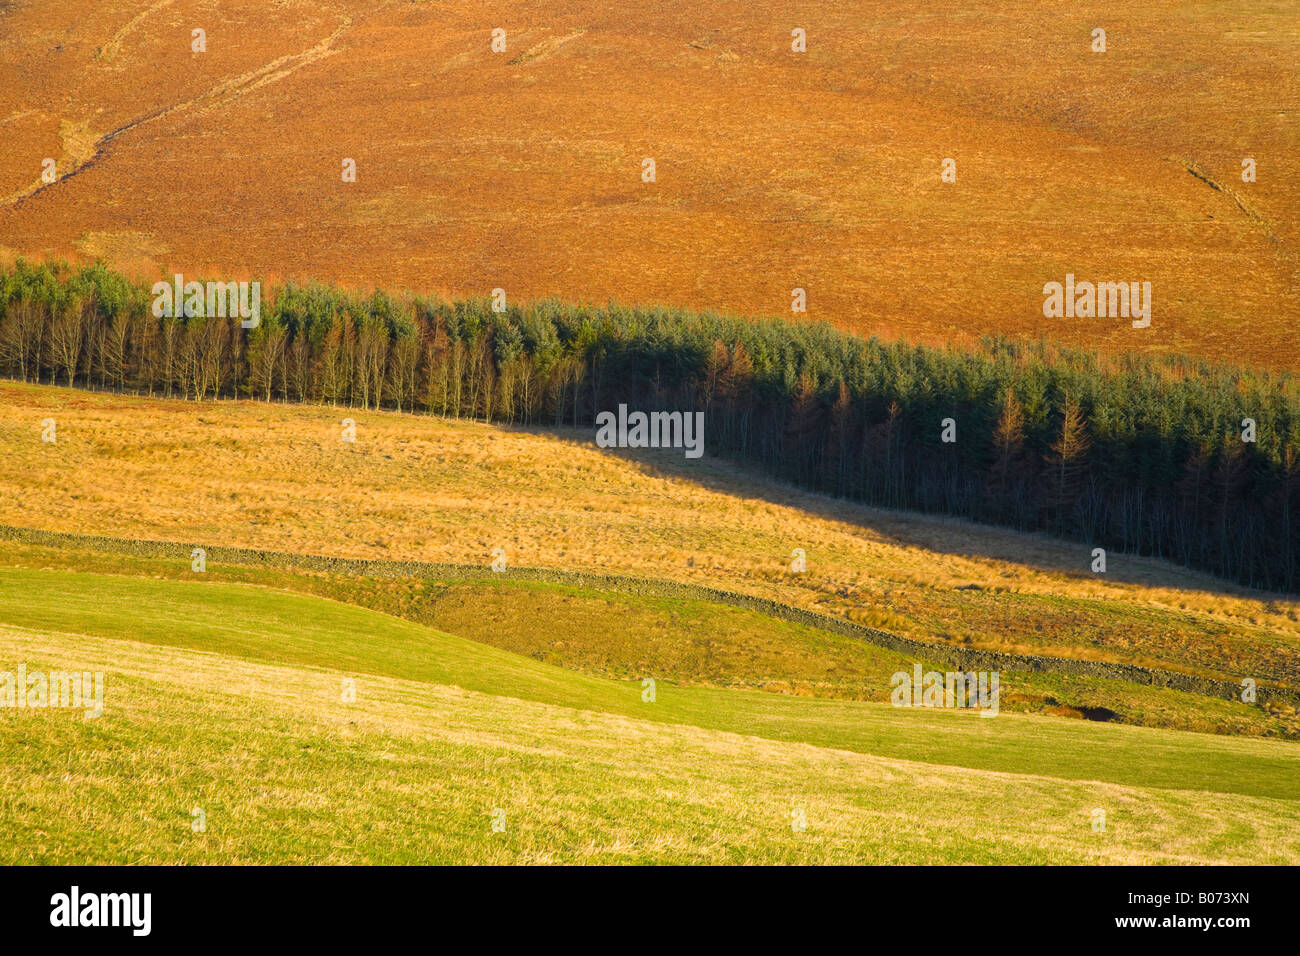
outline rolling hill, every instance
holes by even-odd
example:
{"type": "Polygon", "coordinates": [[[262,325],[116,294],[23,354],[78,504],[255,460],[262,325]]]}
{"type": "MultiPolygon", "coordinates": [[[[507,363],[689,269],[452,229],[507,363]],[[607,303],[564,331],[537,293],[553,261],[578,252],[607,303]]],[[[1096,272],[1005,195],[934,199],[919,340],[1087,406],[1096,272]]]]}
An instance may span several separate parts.
{"type": "Polygon", "coordinates": [[[1025,0],[932,5],[920,11],[874,0],[803,3],[796,12],[770,0],[715,4],[706,11],[628,3],[386,2],[303,0],[273,5],[237,0],[217,8],[194,1],[79,3],[0,6],[0,246],[8,255],[100,257],[133,273],[302,278],[477,297],[502,287],[513,302],[541,298],[693,307],[791,318],[792,289],[805,289],[809,316],[865,333],[940,343],[998,331],[1106,349],[1178,351],[1294,369],[1297,268],[1296,110],[1300,40],[1290,5],[1273,1],[1077,3],[1059,11],[1025,0]],[[1066,278],[1152,283],[1152,326],[1134,331],[1127,319],[1045,319],[1042,287],[1066,278]],[[806,31],[807,52],[792,51],[793,30],[806,31]],[[1256,181],[1242,182],[1243,159],[1257,163],[1256,181]],[[941,180],[944,159],[955,160],[956,182],[941,180]],[[655,160],[655,182],[642,181],[643,160],[655,160]],[[343,160],[356,162],[356,182],[343,181],[343,160]],[[1106,51],[1093,52],[1095,29],[1106,30],[1106,51]],[[495,29],[505,30],[504,52],[490,49],[495,29]],[[193,52],[193,30],[204,30],[204,52],[193,52]]]}
{"type": "Polygon", "coordinates": [[[688,471],[669,453],[604,452],[591,445],[589,433],[513,429],[425,416],[247,402],[187,403],[0,383],[0,438],[11,452],[0,461],[0,523],[25,527],[351,557],[489,565],[499,547],[510,565],[632,574],[741,591],[945,645],[1131,663],[1232,680],[1300,687],[1300,605],[1290,598],[1240,588],[1160,561],[1112,554],[1106,575],[1090,573],[1088,547],[962,522],[863,507],[799,491],[706,457],[688,471]],[[345,416],[357,418],[357,442],[343,443],[338,422],[345,416]],[[40,441],[41,422],[51,416],[59,423],[57,444],[40,441]],[[806,550],[807,572],[791,571],[793,549],[806,550]]]}
{"type": "Polygon", "coordinates": [[[372,611],[257,587],[48,571],[4,572],[0,600],[0,654],[49,669],[76,667],[105,673],[104,714],[93,720],[57,709],[0,712],[0,819],[29,838],[10,843],[6,862],[934,862],[1296,862],[1298,752],[1292,744],[1007,715],[988,722],[973,715],[660,684],[655,702],[643,701],[639,684],[583,676],[372,611]],[[1105,831],[1092,828],[1096,809],[1107,810],[1105,831]]]}
{"type": "Polygon", "coordinates": [[[1268,0],[1043,3],[724,0],[708,6],[504,0],[112,0],[38,4],[0,1],[0,779],[0,864],[1300,864],[1300,607],[1295,513],[1300,494],[1298,117],[1300,36],[1292,3],[1268,0]],[[700,424],[690,451],[598,447],[592,432],[611,407],[643,404],[700,424]],[[899,674],[990,668],[1001,675],[1000,708],[896,706],[899,674]],[[1051,315],[1047,289],[1080,280],[1145,292],[1149,314],[1051,315]],[[102,714],[31,699],[22,681],[69,670],[104,676],[102,714]],[[205,308],[152,305],[155,279],[209,284],[205,308]],[[266,315],[230,314],[218,288],[251,279],[266,315]]]}

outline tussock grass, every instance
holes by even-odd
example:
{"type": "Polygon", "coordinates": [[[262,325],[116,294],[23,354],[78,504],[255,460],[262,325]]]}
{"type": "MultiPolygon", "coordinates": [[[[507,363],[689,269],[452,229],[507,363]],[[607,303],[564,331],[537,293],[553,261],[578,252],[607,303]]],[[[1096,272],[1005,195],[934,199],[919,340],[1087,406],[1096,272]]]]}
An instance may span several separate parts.
{"type": "Polygon", "coordinates": [[[742,591],[870,623],[920,639],[995,649],[1121,661],[1236,680],[1245,676],[1300,687],[1300,602],[1232,586],[1164,562],[1110,554],[1106,577],[1089,573],[1089,548],[962,522],[859,507],[755,478],[743,471],[706,458],[685,471],[680,455],[602,454],[583,433],[527,431],[393,413],[247,403],[192,404],[0,383],[0,438],[9,452],[0,462],[0,522],[48,529],[363,557],[489,564],[493,547],[504,548],[512,565],[587,569],[651,576],[742,591]],[[39,422],[49,416],[59,422],[58,444],[41,444],[39,422]],[[343,444],[338,423],[345,415],[358,420],[357,444],[343,444]],[[808,551],[807,574],[788,570],[794,547],[808,551]]]}

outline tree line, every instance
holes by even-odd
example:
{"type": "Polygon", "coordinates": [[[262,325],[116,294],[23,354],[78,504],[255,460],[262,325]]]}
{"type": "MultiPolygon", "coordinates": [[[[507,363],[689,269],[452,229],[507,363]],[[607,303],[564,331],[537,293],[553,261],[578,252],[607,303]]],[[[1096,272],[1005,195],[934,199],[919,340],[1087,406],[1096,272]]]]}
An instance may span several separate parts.
{"type": "Polygon", "coordinates": [[[939,348],[862,338],[818,323],[746,319],[674,309],[534,303],[494,312],[488,299],[457,301],[290,282],[263,293],[260,323],[245,330],[237,318],[156,316],[149,287],[99,266],[18,262],[0,273],[0,375],[26,381],[202,400],[236,398],[378,408],[516,424],[591,427],[597,413],[623,404],[647,410],[705,411],[707,452],[751,464],[803,487],[875,505],[947,514],[1061,536],[1094,546],[1163,557],[1256,587],[1296,591],[1300,542],[1294,515],[1300,492],[1300,397],[1295,376],[1178,356],[1104,355],[1054,345],[990,337],[972,348],[939,348]]]}

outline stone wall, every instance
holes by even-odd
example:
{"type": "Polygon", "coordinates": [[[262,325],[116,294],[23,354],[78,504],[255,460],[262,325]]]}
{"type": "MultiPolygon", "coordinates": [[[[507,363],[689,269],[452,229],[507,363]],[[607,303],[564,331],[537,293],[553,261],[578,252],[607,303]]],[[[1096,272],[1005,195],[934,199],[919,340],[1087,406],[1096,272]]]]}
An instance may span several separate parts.
{"type": "MultiPolygon", "coordinates": [[[[955,648],[911,639],[842,619],[751,595],[665,580],[543,568],[510,568],[495,574],[482,565],[356,559],[182,543],[102,537],[0,525],[0,538],[39,545],[151,557],[169,557],[189,563],[193,549],[203,547],[208,562],[393,578],[413,577],[436,580],[525,580],[649,596],[696,600],[723,604],[864,641],[937,665],[963,671],[1038,672],[1112,679],[1236,701],[1240,701],[1241,684],[1128,664],[1015,654],[968,648],[955,648]]],[[[1300,706],[1300,692],[1262,686],[1257,688],[1257,703],[1276,701],[1300,706]]]]}

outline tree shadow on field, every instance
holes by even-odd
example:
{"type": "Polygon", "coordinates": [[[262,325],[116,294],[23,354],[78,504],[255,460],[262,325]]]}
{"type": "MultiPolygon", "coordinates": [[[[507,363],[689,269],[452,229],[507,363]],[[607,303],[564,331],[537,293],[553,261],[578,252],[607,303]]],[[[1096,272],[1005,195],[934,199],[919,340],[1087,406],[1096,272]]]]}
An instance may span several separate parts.
{"type": "MultiPolygon", "coordinates": [[[[648,476],[693,483],[702,489],[740,499],[756,499],[866,531],[874,541],[956,557],[994,560],[1041,572],[1061,574],[1086,582],[1120,583],[1260,601],[1298,603],[1296,596],[1250,588],[1159,558],[1140,556],[1107,549],[1105,578],[1091,571],[1092,544],[955,517],[867,505],[803,489],[765,474],[755,467],[708,455],[688,460],[680,449],[651,449],[597,448],[592,428],[533,426],[498,426],[510,431],[546,437],[620,459],[648,476]]],[[[975,590],[984,586],[973,582],[965,587],[975,590]]]]}

